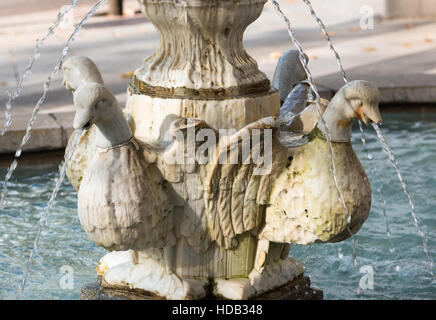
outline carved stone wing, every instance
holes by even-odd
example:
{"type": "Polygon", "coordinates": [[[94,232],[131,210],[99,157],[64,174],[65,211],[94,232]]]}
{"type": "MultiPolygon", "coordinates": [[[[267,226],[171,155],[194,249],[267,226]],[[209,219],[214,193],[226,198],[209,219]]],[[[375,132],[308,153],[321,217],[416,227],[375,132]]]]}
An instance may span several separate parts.
{"type": "Polygon", "coordinates": [[[236,236],[249,231],[256,232],[264,220],[264,206],[268,203],[272,176],[273,176],[285,157],[283,152],[275,152],[280,146],[275,139],[275,128],[278,124],[276,118],[271,117],[262,119],[249,125],[227,139],[220,141],[215,157],[208,169],[205,189],[207,221],[211,238],[217,242],[219,246],[229,249],[235,248],[237,244],[236,236]]]}
{"type": "Polygon", "coordinates": [[[90,238],[98,245],[116,251],[132,249],[137,250],[143,250],[149,248],[161,248],[166,245],[168,232],[171,227],[171,217],[169,213],[167,193],[162,183],[162,177],[153,164],[147,165],[141,150],[137,150],[131,144],[105,152],[98,152],[94,158],[85,174],[78,193],[78,210],[80,222],[90,238]]]}
{"type": "Polygon", "coordinates": [[[180,118],[172,123],[170,130],[175,139],[175,143],[166,150],[158,164],[165,178],[168,182],[174,196],[171,200],[174,206],[174,229],[178,238],[183,237],[184,243],[188,245],[197,252],[204,252],[209,248],[211,241],[207,226],[205,208],[203,175],[204,167],[198,163],[197,159],[189,153],[188,141],[191,134],[194,140],[198,131],[202,129],[210,129],[205,122],[197,119],[180,118]]]}

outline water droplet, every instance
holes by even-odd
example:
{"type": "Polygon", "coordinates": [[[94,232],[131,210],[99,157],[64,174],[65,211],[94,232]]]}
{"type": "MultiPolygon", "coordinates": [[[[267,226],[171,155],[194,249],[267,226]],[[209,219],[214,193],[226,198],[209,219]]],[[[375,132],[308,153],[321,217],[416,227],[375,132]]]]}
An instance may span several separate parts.
{"type": "Polygon", "coordinates": [[[433,258],[428,249],[428,241],[426,236],[420,226],[419,221],[415,209],[415,205],[410,194],[406,183],[399,168],[395,155],[387,143],[385,138],[381,130],[377,124],[373,123],[372,125],[382,146],[383,151],[387,155],[392,166],[397,173],[398,178],[402,187],[403,191],[407,198],[411,209],[412,220],[417,230],[419,235],[422,239],[423,246],[423,250],[427,257],[429,261],[429,272],[434,279],[433,266],[433,258]]]}

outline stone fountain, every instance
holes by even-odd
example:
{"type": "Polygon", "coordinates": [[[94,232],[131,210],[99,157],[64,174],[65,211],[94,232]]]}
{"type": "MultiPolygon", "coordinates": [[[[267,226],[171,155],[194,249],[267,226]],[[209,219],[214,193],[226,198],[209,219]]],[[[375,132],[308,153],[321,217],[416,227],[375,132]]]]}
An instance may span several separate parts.
{"type": "Polygon", "coordinates": [[[368,179],[350,143],[352,121],[357,118],[367,124],[381,121],[378,105],[380,98],[378,90],[365,81],[354,81],[343,87],[330,102],[321,100],[321,111],[310,100],[302,111],[288,116],[294,110],[288,101],[296,101],[295,92],[308,92],[290,89],[304,78],[299,60],[292,54],[283,57],[277,68],[273,87],[241,44],[245,29],[260,16],[266,0],[139,0],[142,10],[159,32],[160,46],[135,72],[129,89],[127,105],[123,113],[112,93],[105,86],[97,67],[86,57],[73,57],[64,64],[64,84],[73,92],[76,111],[74,127],[83,131],[68,166],[67,176],[78,191],[78,206],[80,221],[91,240],[111,251],[99,261],[97,269],[103,288],[146,298],[191,299],[215,298],[236,299],[262,298],[266,299],[319,298],[321,293],[311,289],[300,262],[289,257],[290,245],[343,241],[358,231],[368,216],[371,204],[371,191],[368,179]],[[329,168],[332,160],[335,166],[335,178],[329,168]],[[324,110],[324,123],[319,117],[324,110]],[[330,146],[335,156],[329,157],[330,146]],[[290,100],[283,102],[289,92],[290,100]]]}

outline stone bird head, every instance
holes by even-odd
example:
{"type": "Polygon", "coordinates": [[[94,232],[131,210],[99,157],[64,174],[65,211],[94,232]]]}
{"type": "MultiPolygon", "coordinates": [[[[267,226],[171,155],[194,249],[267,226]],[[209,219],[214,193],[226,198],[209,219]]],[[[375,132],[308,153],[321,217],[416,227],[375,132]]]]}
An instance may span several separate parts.
{"type": "Polygon", "coordinates": [[[79,87],[74,94],[74,103],[76,111],[73,123],[74,129],[78,129],[87,128],[94,124],[106,121],[110,121],[114,116],[122,111],[115,97],[104,85],[97,83],[90,83],[79,87]]]}
{"type": "Polygon", "coordinates": [[[73,56],[66,60],[62,66],[63,76],[63,80],[62,84],[66,87],[67,90],[74,91],[80,86],[84,84],[92,82],[97,83],[104,84],[101,74],[94,62],[90,59],[86,57],[82,56],[73,56]]]}

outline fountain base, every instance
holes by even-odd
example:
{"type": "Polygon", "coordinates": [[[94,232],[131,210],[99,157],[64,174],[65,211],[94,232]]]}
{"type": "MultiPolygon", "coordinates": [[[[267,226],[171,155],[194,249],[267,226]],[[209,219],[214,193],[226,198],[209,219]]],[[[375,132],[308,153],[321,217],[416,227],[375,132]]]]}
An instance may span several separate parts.
{"type": "MultiPolygon", "coordinates": [[[[271,258],[261,267],[255,267],[245,275],[238,275],[218,276],[211,273],[200,276],[193,276],[186,272],[189,268],[187,263],[184,269],[177,273],[172,271],[163,264],[162,252],[158,250],[153,250],[139,253],[140,261],[134,251],[115,251],[107,254],[100,261],[97,267],[97,275],[102,277],[102,286],[109,289],[132,290],[149,295],[163,297],[170,300],[200,300],[210,296],[233,300],[245,300],[255,298],[282,287],[305,274],[303,268],[299,261],[291,257],[275,260],[271,258]]],[[[229,259],[225,264],[231,263],[229,259]]]]}
{"type": "MultiPolygon", "coordinates": [[[[86,285],[81,290],[80,300],[165,300],[165,298],[158,296],[144,290],[137,290],[121,288],[107,288],[102,285],[102,278],[98,277],[97,281],[86,285]]],[[[274,290],[253,298],[253,300],[323,300],[323,291],[311,288],[309,278],[305,276],[300,276],[285,285],[274,290]]],[[[221,299],[223,298],[211,295],[204,298],[204,300],[210,300],[221,299]]]]}

